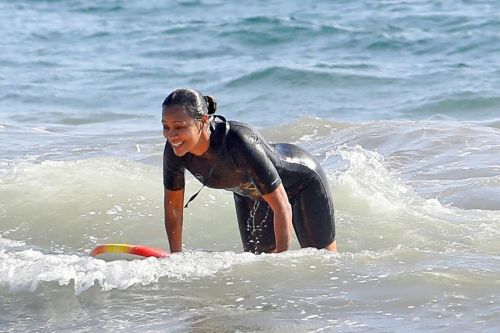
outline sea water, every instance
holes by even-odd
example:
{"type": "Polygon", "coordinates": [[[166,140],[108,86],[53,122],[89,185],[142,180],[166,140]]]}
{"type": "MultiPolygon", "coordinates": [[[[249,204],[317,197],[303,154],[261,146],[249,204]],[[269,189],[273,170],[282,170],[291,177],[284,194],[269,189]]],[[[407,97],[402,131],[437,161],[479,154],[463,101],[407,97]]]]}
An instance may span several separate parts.
{"type": "MultiPolygon", "coordinates": [[[[410,332],[498,332],[500,321],[500,4],[494,0],[471,1],[398,0],[378,1],[230,1],[208,0],[160,1],[22,1],[1,1],[0,7],[0,332],[410,332]],[[294,238],[291,252],[255,255],[242,252],[231,193],[206,188],[184,213],[184,252],[169,258],[106,262],[88,256],[91,249],[100,243],[125,242],[168,248],[163,219],[161,103],[172,89],[190,86],[217,97],[220,115],[251,124],[272,142],[293,142],[311,151],[325,168],[335,203],[338,253],[299,248],[294,238]]],[[[195,178],[187,177],[187,195],[200,188],[195,178]]]]}

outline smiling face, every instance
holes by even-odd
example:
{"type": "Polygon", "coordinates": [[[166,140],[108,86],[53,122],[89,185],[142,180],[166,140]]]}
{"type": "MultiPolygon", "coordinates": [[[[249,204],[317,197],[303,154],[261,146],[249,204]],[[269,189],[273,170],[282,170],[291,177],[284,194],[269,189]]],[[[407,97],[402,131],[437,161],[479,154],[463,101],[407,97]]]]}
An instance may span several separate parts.
{"type": "Polygon", "coordinates": [[[182,156],[189,152],[195,155],[200,155],[208,149],[209,141],[205,131],[203,131],[206,120],[206,116],[200,120],[197,120],[188,115],[183,107],[179,105],[173,105],[164,108],[162,113],[163,135],[172,147],[174,152],[178,156],[182,156]]]}

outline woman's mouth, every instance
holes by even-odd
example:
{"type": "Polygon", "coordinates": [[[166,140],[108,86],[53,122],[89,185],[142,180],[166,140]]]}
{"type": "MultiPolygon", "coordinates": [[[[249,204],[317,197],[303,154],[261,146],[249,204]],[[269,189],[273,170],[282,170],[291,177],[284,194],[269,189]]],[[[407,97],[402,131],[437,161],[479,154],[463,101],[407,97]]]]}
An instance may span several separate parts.
{"type": "Polygon", "coordinates": [[[175,148],[177,148],[181,146],[184,142],[171,142],[170,144],[175,148]]]}

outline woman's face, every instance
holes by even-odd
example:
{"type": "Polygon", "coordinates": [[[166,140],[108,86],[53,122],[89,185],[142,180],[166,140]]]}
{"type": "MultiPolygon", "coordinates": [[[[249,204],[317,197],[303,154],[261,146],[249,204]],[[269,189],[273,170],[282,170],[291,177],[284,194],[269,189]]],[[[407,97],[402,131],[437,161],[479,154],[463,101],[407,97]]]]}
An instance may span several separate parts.
{"type": "Polygon", "coordinates": [[[163,109],[162,115],[163,135],[171,145],[175,154],[178,156],[182,156],[189,152],[197,154],[199,148],[200,138],[204,125],[202,121],[198,121],[189,116],[182,106],[174,105],[163,109]]]}

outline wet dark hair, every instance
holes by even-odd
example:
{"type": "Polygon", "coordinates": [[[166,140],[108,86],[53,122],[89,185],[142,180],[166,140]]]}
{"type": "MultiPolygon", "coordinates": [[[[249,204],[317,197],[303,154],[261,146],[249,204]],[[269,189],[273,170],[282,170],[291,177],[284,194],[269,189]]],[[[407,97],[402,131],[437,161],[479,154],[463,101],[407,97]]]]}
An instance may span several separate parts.
{"type": "Polygon", "coordinates": [[[193,89],[179,89],[175,90],[167,96],[162,105],[163,110],[164,109],[170,106],[178,105],[183,107],[187,111],[188,115],[195,119],[199,119],[205,115],[210,115],[215,113],[217,108],[217,103],[214,97],[210,96],[205,96],[198,91],[193,89]]]}

